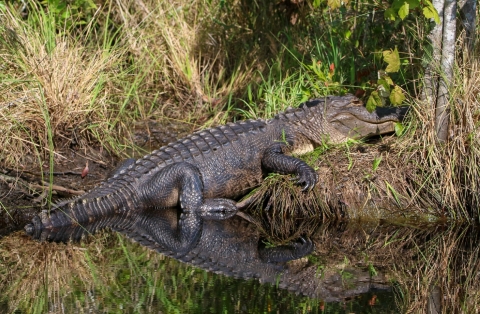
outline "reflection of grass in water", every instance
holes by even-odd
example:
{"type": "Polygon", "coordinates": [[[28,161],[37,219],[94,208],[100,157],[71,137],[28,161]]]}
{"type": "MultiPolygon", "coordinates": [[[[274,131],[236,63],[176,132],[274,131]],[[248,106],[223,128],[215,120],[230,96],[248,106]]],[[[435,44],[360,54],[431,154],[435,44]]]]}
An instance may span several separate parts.
{"type": "MultiPolygon", "coordinates": [[[[0,279],[4,286],[0,288],[0,307],[8,301],[9,311],[20,309],[29,313],[53,311],[63,308],[69,313],[87,309],[111,312],[122,311],[126,312],[147,313],[154,311],[173,312],[238,312],[244,307],[253,312],[283,312],[296,308],[315,313],[323,306],[327,309],[337,309],[336,305],[323,305],[317,300],[302,298],[268,285],[261,285],[254,281],[237,280],[196,269],[130,242],[121,235],[102,233],[87,244],[73,245],[38,243],[18,235],[7,237],[0,241],[0,279]]],[[[408,228],[363,222],[361,225],[338,223],[334,225],[322,225],[313,236],[316,246],[316,255],[309,258],[310,262],[319,266],[319,274],[335,272],[342,276],[348,287],[350,270],[345,265],[366,270],[374,268],[376,272],[384,274],[399,287],[397,300],[406,312],[423,312],[429,301],[431,288],[437,286],[444,301],[443,310],[471,312],[478,310],[479,286],[478,277],[480,273],[478,240],[472,228],[450,228],[415,226],[408,228]]],[[[347,305],[352,309],[368,303],[364,299],[356,298],[347,305]]],[[[378,296],[377,311],[382,306],[390,306],[384,297],[378,296]]]]}
{"type": "Polygon", "coordinates": [[[187,266],[130,242],[120,235],[105,233],[92,240],[90,244],[73,245],[38,243],[19,235],[15,235],[2,239],[0,246],[0,254],[3,258],[0,262],[0,278],[2,283],[10,283],[0,288],[1,295],[8,296],[9,311],[17,309],[30,313],[44,313],[47,309],[56,312],[62,309],[68,312],[76,312],[85,309],[115,312],[119,311],[141,313],[149,313],[153,311],[176,312],[199,312],[209,308],[211,312],[235,312],[244,305],[253,311],[280,310],[284,308],[318,308],[318,301],[301,298],[270,286],[261,285],[254,281],[244,281],[213,274],[187,266]]]}
{"type": "Polygon", "coordinates": [[[85,265],[83,249],[77,247],[60,244],[37,243],[24,236],[17,236],[5,237],[1,242],[0,253],[2,260],[0,270],[1,283],[9,283],[2,288],[2,294],[8,297],[10,308],[27,308],[29,313],[44,312],[47,307],[46,297],[53,300],[58,300],[60,295],[71,292],[70,288],[74,280],[81,280],[87,288],[91,283],[90,269],[85,265]]]}
{"type": "Polygon", "coordinates": [[[332,225],[323,225],[315,234],[315,242],[317,246],[317,252],[321,257],[319,264],[330,265],[344,258],[348,259],[353,266],[369,268],[375,266],[375,271],[385,273],[391,281],[396,283],[397,301],[405,313],[423,313],[434,300],[434,293],[438,290],[443,313],[476,313],[480,308],[480,249],[478,245],[479,235],[478,230],[471,226],[452,226],[448,227],[437,225],[411,225],[407,228],[393,225],[383,225],[371,222],[351,223],[347,224],[342,222],[332,225]]]}
{"type": "Polygon", "coordinates": [[[415,257],[404,263],[400,263],[394,273],[404,290],[402,294],[402,305],[406,312],[418,312],[430,307],[436,306],[446,313],[452,312],[473,313],[478,313],[480,309],[480,247],[478,246],[479,238],[478,230],[471,226],[452,226],[445,230],[438,230],[438,232],[431,232],[422,239],[413,239],[412,248],[415,257]]]}

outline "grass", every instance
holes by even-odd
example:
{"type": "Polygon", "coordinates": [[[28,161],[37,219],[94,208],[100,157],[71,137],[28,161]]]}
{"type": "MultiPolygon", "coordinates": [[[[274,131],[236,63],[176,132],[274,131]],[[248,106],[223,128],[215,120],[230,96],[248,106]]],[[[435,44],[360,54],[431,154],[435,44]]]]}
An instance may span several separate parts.
{"type": "Polygon", "coordinates": [[[27,20],[23,20],[9,9],[1,13],[3,22],[0,46],[2,63],[5,67],[2,73],[2,97],[1,102],[7,105],[0,115],[3,136],[0,140],[0,145],[9,149],[2,152],[2,160],[8,165],[20,168],[25,167],[32,155],[46,161],[52,170],[53,159],[64,158],[56,152],[63,144],[72,142],[74,137],[85,143],[94,138],[112,151],[117,147],[111,144],[119,141],[111,135],[112,128],[122,133],[122,124],[118,123],[112,126],[113,117],[127,114],[110,105],[116,99],[108,94],[115,94],[116,86],[125,74],[118,70],[121,51],[105,47],[94,49],[83,46],[82,42],[87,41],[89,35],[85,33],[73,38],[64,30],[59,34],[53,18],[39,9],[32,11],[27,20]]]}

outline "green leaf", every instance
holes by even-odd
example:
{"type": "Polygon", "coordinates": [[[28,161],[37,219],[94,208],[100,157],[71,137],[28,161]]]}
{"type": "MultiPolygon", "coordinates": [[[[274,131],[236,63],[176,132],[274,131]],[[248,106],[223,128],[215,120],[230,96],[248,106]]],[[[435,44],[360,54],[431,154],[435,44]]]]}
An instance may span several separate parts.
{"type": "Polygon", "coordinates": [[[406,1],[409,5],[409,9],[412,10],[413,10],[420,6],[420,1],[418,0],[406,0],[406,1]]]}
{"type": "Polygon", "coordinates": [[[339,0],[328,0],[327,3],[328,6],[333,10],[334,10],[340,7],[341,5],[341,1],[339,0]]]}
{"type": "Polygon", "coordinates": [[[313,6],[314,8],[318,8],[320,6],[321,0],[314,0],[313,2],[313,6]]]}
{"type": "Polygon", "coordinates": [[[382,156],[378,157],[378,158],[376,157],[374,158],[372,168],[373,171],[376,171],[379,165],[382,160],[382,156]]]}
{"type": "Polygon", "coordinates": [[[387,75],[382,78],[390,85],[394,85],[393,80],[387,75]]]}
{"type": "Polygon", "coordinates": [[[391,21],[395,21],[397,16],[396,11],[396,10],[392,8],[389,8],[385,10],[384,14],[384,18],[387,20],[391,21]]]}
{"type": "Polygon", "coordinates": [[[400,68],[400,61],[399,54],[396,46],[394,50],[393,50],[394,51],[390,50],[383,51],[383,55],[384,61],[389,65],[385,68],[386,72],[397,72],[400,68]]]}
{"type": "Polygon", "coordinates": [[[403,21],[408,14],[409,12],[409,3],[405,1],[401,6],[398,11],[398,15],[403,21]]]}
{"type": "Polygon", "coordinates": [[[405,97],[402,90],[399,86],[395,86],[393,90],[391,91],[389,99],[392,104],[397,106],[401,104],[405,99],[405,97]]]}
{"type": "Polygon", "coordinates": [[[371,113],[372,112],[376,109],[377,106],[382,106],[382,102],[380,96],[379,96],[377,91],[373,91],[367,101],[366,106],[367,111],[371,113]]]}
{"type": "Polygon", "coordinates": [[[391,6],[392,9],[396,11],[398,11],[403,4],[404,4],[405,0],[394,0],[391,6]]]}
{"type": "Polygon", "coordinates": [[[349,30],[347,30],[344,35],[345,39],[347,39],[348,40],[351,36],[352,32],[349,30]]]}
{"type": "Polygon", "coordinates": [[[423,0],[426,4],[426,6],[422,8],[423,13],[426,18],[433,18],[436,23],[436,24],[440,24],[440,21],[438,13],[431,2],[427,0],[423,0]]]}
{"type": "Polygon", "coordinates": [[[403,135],[405,131],[405,127],[401,122],[397,122],[395,125],[395,133],[397,136],[401,136],[403,135]]]}

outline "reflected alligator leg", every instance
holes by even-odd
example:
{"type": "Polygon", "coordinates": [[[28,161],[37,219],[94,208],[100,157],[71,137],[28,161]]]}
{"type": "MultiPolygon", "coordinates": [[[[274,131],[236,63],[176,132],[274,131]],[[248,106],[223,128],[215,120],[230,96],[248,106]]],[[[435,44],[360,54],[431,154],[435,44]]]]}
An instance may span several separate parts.
{"type": "MultiPolygon", "coordinates": [[[[203,224],[203,218],[196,212],[181,213],[180,218],[177,220],[176,210],[174,215],[158,215],[156,219],[151,219],[150,215],[140,216],[141,220],[137,221],[133,230],[135,230],[133,238],[142,244],[143,242],[150,243],[152,241],[164,249],[175,253],[175,257],[178,258],[186,254],[197,245],[202,234],[203,224]]],[[[126,232],[121,228],[114,227],[111,229],[121,232],[126,232]]],[[[127,229],[126,234],[132,235],[127,229]]],[[[164,209],[158,209],[160,212],[164,209]]]]}
{"type": "Polygon", "coordinates": [[[197,167],[186,162],[178,162],[170,165],[164,168],[153,176],[150,180],[145,183],[142,190],[143,197],[147,203],[153,206],[175,206],[179,203],[184,215],[190,212],[195,213],[206,219],[222,220],[227,219],[235,215],[238,210],[234,201],[222,198],[208,199],[204,199],[203,194],[203,182],[201,178],[201,174],[197,167]]]}
{"type": "Polygon", "coordinates": [[[305,256],[312,253],[314,249],[314,243],[310,239],[306,238],[300,237],[297,242],[291,243],[293,244],[267,248],[260,240],[260,245],[258,250],[260,258],[265,262],[270,263],[286,262],[304,257],[305,256]]]}

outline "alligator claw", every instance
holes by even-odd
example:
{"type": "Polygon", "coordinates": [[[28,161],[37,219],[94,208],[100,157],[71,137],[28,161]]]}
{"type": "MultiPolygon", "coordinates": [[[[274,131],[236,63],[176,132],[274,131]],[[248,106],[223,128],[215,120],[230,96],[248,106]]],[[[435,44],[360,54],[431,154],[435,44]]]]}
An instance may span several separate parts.
{"type": "Polygon", "coordinates": [[[294,179],[298,185],[303,186],[302,191],[306,192],[307,191],[311,191],[314,187],[318,181],[318,174],[312,169],[308,169],[312,171],[304,171],[296,177],[294,179]]]}

